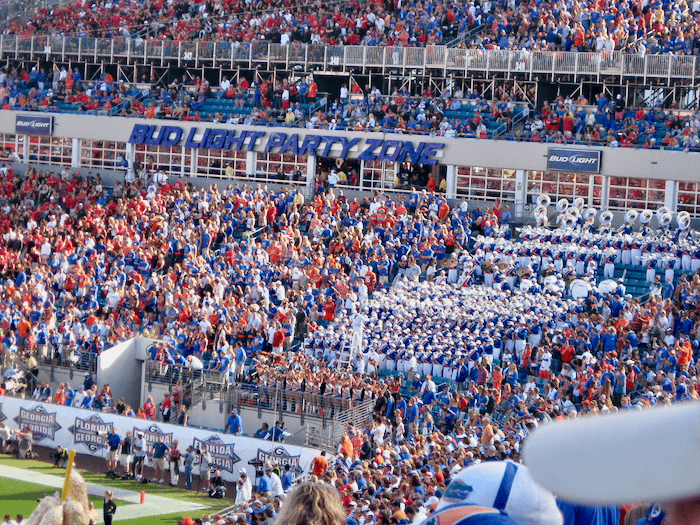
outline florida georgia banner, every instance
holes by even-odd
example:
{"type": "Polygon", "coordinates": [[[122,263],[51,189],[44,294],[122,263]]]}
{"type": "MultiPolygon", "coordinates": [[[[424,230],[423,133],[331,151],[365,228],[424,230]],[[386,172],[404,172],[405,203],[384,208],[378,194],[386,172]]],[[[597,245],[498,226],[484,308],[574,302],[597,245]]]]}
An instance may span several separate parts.
{"type": "MultiPolygon", "coordinates": [[[[210,431],[106,413],[65,406],[41,403],[31,400],[0,396],[0,420],[11,430],[30,427],[37,445],[53,448],[60,446],[67,449],[74,449],[80,454],[105,458],[109,448],[106,438],[114,427],[123,440],[127,431],[143,433],[147,445],[148,455],[147,465],[151,465],[153,445],[161,435],[165,443],[170,445],[177,440],[180,451],[184,453],[189,445],[200,450],[204,444],[211,453],[214,467],[221,471],[222,478],[230,482],[239,480],[238,470],[245,469],[251,479],[255,479],[255,467],[262,459],[281,465],[290,464],[296,476],[308,471],[313,458],[320,453],[317,449],[275,443],[254,438],[234,436],[210,431]]],[[[198,461],[194,469],[195,474],[199,473],[198,461]]]]}

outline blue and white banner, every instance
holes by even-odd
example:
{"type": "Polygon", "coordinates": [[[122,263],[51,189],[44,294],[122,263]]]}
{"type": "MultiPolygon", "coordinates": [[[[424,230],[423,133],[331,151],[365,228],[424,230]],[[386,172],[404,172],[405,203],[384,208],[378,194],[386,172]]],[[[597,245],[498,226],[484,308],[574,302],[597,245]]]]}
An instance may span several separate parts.
{"type": "Polygon", "coordinates": [[[15,127],[16,133],[40,135],[53,135],[53,116],[16,115],[16,120],[15,127]]]}
{"type": "Polygon", "coordinates": [[[568,171],[592,173],[599,173],[601,168],[601,150],[580,150],[556,148],[549,148],[548,152],[547,169],[554,171],[568,171]]]}
{"type": "MultiPolygon", "coordinates": [[[[255,479],[255,465],[266,461],[282,466],[289,464],[295,476],[308,471],[313,458],[319,455],[319,450],[310,448],[264,441],[256,438],[221,434],[210,431],[127,417],[105,412],[97,412],[84,409],[43,403],[12,397],[0,396],[0,412],[8,429],[12,430],[30,427],[37,445],[54,448],[60,445],[67,449],[76,449],[78,453],[103,458],[109,449],[106,439],[114,426],[122,440],[128,431],[143,433],[148,445],[147,465],[151,464],[152,444],[162,435],[165,443],[170,446],[176,439],[183,454],[189,445],[197,449],[206,444],[212,456],[214,466],[221,471],[222,478],[230,482],[238,480],[240,469],[245,469],[251,479],[255,479]]],[[[196,461],[195,474],[199,473],[199,465],[196,461]]]]}

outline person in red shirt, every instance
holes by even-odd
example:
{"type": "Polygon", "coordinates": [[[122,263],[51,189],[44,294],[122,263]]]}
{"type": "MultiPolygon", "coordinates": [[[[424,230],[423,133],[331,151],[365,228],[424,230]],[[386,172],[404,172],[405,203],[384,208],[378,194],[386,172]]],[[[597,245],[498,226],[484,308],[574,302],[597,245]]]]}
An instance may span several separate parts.
{"type": "Polygon", "coordinates": [[[310,100],[313,101],[316,99],[318,90],[318,86],[314,80],[313,79],[309,81],[308,95],[310,100]]]}
{"type": "Polygon", "coordinates": [[[277,323],[277,328],[273,335],[273,339],[272,348],[273,353],[279,353],[283,352],[286,335],[282,328],[281,324],[277,323]]]}
{"type": "Polygon", "coordinates": [[[335,317],[335,311],[336,305],[333,300],[329,298],[323,303],[324,317],[324,321],[333,321],[335,317]]]}
{"type": "MultiPolygon", "coordinates": [[[[143,411],[145,415],[145,418],[150,419],[155,419],[155,411],[156,407],[152,396],[149,395],[147,400],[143,406],[143,411]]],[[[138,418],[138,413],[137,416],[138,418]]]]}

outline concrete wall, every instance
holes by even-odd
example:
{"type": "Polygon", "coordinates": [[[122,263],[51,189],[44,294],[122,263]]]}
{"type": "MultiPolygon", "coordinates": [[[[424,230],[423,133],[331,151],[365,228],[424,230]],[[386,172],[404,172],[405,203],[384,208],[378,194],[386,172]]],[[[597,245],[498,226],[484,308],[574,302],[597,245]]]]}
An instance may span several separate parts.
{"type": "MultiPolygon", "coordinates": [[[[223,124],[180,122],[167,122],[160,120],[138,119],[70,114],[54,114],[54,136],[70,138],[89,138],[96,140],[127,142],[135,124],[153,125],[157,127],[173,125],[183,129],[182,145],[193,127],[198,131],[195,136],[198,140],[206,127],[222,129],[265,133],[265,137],[257,140],[254,151],[263,151],[270,135],[276,133],[297,134],[301,143],[306,135],[318,135],[362,139],[348,151],[346,158],[357,158],[366,145],[367,139],[409,141],[416,145],[420,142],[442,143],[446,146],[435,155],[439,164],[459,166],[479,166],[495,168],[513,168],[529,170],[546,170],[549,144],[522,143],[501,141],[458,138],[450,139],[435,137],[377,133],[366,133],[274,127],[236,126],[223,124]]],[[[700,165],[697,154],[668,151],[615,148],[594,148],[574,145],[573,149],[603,151],[601,175],[649,178],[663,178],[687,181],[700,181],[700,165]]],[[[22,112],[5,111],[0,122],[0,133],[15,134],[15,116],[22,112]]],[[[329,153],[328,157],[338,157],[342,148],[336,143],[329,153]]],[[[275,153],[277,148],[270,150],[275,153]]]]}
{"type": "Polygon", "coordinates": [[[97,359],[97,383],[100,387],[106,383],[110,384],[115,400],[124,397],[126,403],[138,407],[140,400],[139,392],[142,377],[143,359],[139,360],[136,355],[136,342],[132,339],[116,345],[106,350],[97,359]]]}
{"type": "Polygon", "coordinates": [[[54,368],[53,375],[53,380],[51,377],[51,367],[47,365],[40,365],[40,371],[38,377],[38,381],[42,382],[49,381],[53,393],[60,383],[68,383],[75,390],[77,390],[79,385],[83,383],[84,379],[84,372],[77,370],[65,368],[54,368]]]}

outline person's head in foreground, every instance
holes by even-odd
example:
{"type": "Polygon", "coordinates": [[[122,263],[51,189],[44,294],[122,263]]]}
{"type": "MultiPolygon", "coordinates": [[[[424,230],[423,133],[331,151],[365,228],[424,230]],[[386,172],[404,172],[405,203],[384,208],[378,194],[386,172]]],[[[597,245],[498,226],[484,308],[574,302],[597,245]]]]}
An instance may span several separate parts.
{"type": "Polygon", "coordinates": [[[295,487],[289,494],[275,521],[275,525],[345,525],[346,515],[342,508],[337,489],[330,485],[309,483],[304,483],[295,487]]]}
{"type": "MultiPolygon", "coordinates": [[[[457,504],[465,504],[481,508],[487,508],[506,514],[520,525],[562,525],[563,519],[552,494],[535,483],[526,467],[511,461],[482,462],[463,469],[448,485],[437,507],[437,513],[457,504]]],[[[446,525],[439,522],[434,525],[446,525]]]]}
{"type": "Polygon", "coordinates": [[[632,503],[659,503],[666,512],[666,523],[673,525],[700,525],[700,403],[693,403],[570,420],[540,427],[525,442],[524,457],[534,479],[563,500],[585,505],[622,505],[632,503]]]}

